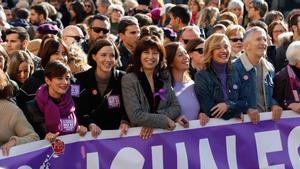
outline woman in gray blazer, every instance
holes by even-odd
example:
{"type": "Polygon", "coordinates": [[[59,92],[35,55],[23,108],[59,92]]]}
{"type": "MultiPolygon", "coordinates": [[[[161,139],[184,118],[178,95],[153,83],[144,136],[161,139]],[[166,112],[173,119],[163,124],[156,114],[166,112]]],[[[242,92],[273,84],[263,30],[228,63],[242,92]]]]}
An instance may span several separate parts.
{"type": "Polygon", "coordinates": [[[153,128],[160,128],[172,130],[176,127],[175,120],[181,124],[188,124],[186,120],[180,115],[181,113],[180,107],[171,85],[170,78],[165,68],[164,61],[165,51],[163,45],[156,36],[149,36],[141,39],[137,44],[132,60],[132,64],[128,68],[127,73],[122,79],[122,90],[125,109],[130,121],[133,126],[143,126],[140,135],[143,139],[149,138],[153,132],[153,128]]]}

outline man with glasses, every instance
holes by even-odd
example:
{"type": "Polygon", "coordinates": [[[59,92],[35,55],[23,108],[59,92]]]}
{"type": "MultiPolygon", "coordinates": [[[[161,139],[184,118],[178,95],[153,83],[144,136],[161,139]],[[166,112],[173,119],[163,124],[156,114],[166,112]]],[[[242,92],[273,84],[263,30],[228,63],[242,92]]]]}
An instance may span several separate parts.
{"type": "Polygon", "coordinates": [[[89,35],[88,46],[91,47],[91,45],[95,43],[97,40],[102,39],[108,39],[110,34],[110,30],[111,24],[110,26],[109,18],[106,16],[101,14],[97,14],[93,16],[89,24],[89,28],[88,31],[89,35]]]}
{"type": "Polygon", "coordinates": [[[179,37],[179,41],[185,48],[187,44],[190,40],[199,39],[200,37],[200,32],[198,27],[196,26],[187,26],[183,28],[180,32],[182,32],[181,34],[179,33],[178,39],[179,37]]]}
{"type": "Polygon", "coordinates": [[[78,43],[76,44],[81,45],[84,39],[84,36],[82,30],[78,27],[74,25],[70,25],[70,26],[65,27],[62,33],[62,37],[64,42],[65,42],[67,46],[69,46],[74,43],[78,43]]]}
{"type": "Polygon", "coordinates": [[[119,36],[121,41],[119,47],[118,46],[119,49],[121,62],[122,66],[121,64],[119,68],[121,70],[126,70],[127,66],[130,64],[132,55],[140,35],[140,30],[139,26],[138,21],[135,17],[131,16],[125,16],[123,17],[122,17],[118,27],[119,36]]]}

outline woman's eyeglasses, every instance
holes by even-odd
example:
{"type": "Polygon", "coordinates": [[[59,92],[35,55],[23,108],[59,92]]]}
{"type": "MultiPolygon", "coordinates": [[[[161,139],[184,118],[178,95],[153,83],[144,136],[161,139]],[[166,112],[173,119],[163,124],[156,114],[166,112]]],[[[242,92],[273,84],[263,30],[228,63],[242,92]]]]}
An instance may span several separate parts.
{"type": "Polygon", "coordinates": [[[203,48],[196,48],[198,49],[194,49],[191,51],[195,51],[199,53],[199,54],[203,54],[204,52],[203,48]]]}
{"type": "Polygon", "coordinates": [[[98,33],[103,32],[101,33],[106,34],[110,31],[108,29],[104,28],[96,27],[92,27],[92,30],[96,33],[98,33]]]}
{"type": "Polygon", "coordinates": [[[243,38],[230,38],[232,39],[228,39],[233,42],[239,42],[237,41],[243,42],[243,38]]]}

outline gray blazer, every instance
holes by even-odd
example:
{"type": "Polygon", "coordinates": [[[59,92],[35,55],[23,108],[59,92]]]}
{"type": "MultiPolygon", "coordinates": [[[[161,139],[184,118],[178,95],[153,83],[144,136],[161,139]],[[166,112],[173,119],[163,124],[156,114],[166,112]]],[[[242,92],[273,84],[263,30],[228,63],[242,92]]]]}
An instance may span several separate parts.
{"type": "Polygon", "coordinates": [[[174,92],[171,86],[171,82],[167,80],[164,83],[164,88],[167,89],[166,100],[160,100],[157,110],[157,113],[150,112],[150,106],[146,96],[136,74],[132,72],[123,76],[122,81],[122,89],[124,105],[128,116],[130,121],[133,126],[141,126],[155,128],[160,128],[167,129],[168,125],[167,116],[174,121],[181,113],[180,106],[178,102],[174,92]]]}

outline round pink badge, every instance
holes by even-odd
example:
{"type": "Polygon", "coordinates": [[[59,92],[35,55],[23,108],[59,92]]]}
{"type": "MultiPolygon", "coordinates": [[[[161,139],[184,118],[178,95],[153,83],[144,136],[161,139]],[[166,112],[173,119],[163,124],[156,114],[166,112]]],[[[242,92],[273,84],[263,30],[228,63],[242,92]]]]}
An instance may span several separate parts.
{"type": "Polygon", "coordinates": [[[248,75],[244,75],[243,78],[244,80],[248,80],[249,79],[248,75]]]}

